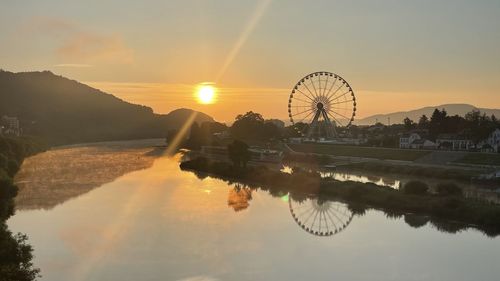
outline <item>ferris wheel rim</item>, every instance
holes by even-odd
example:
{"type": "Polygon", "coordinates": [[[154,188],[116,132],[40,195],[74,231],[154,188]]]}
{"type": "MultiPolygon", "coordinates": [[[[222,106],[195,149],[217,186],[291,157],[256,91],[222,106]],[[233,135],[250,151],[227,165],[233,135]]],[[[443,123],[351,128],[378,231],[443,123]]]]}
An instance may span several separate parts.
{"type": "MultiPolygon", "coordinates": [[[[307,220],[306,222],[301,221],[301,220],[294,210],[292,206],[292,201],[293,201],[290,197],[288,201],[289,203],[289,209],[292,216],[294,220],[301,228],[307,232],[316,236],[332,236],[341,232],[350,224],[354,216],[354,214],[347,208],[345,204],[338,202],[333,203],[339,203],[342,208],[346,211],[348,211],[348,214],[342,213],[347,219],[341,219],[337,217],[339,223],[338,227],[334,222],[333,224],[335,227],[330,230],[327,226],[327,231],[321,231],[321,223],[319,231],[314,229],[314,222],[310,225],[307,224],[307,220]]],[[[315,199],[306,199],[312,202],[318,200],[317,198],[315,199]]],[[[326,201],[327,204],[333,201],[326,201]]],[[[341,210],[335,209],[339,212],[341,210]]],[[[316,217],[315,215],[314,219],[315,221],[316,217]]],[[[321,221],[321,216],[320,219],[321,221]]]]}
{"type": "MultiPolygon", "coordinates": [[[[294,126],[300,123],[304,123],[312,122],[311,117],[314,116],[314,108],[315,104],[326,103],[327,110],[325,110],[327,117],[335,121],[335,126],[347,128],[351,126],[356,115],[357,106],[356,97],[350,84],[341,76],[335,73],[327,71],[315,71],[304,76],[293,86],[288,99],[288,116],[291,123],[294,126]],[[317,76],[326,76],[327,78],[325,82],[324,88],[322,93],[318,94],[315,85],[312,79],[317,76]],[[332,95],[330,92],[337,81],[341,81],[341,85],[335,90],[337,91],[344,87],[348,90],[341,95],[335,98],[336,91],[332,95]],[[305,111],[292,113],[292,108],[297,107],[292,104],[297,103],[300,101],[305,105],[297,106],[300,107],[304,107],[305,111]],[[348,104],[350,108],[344,108],[342,113],[339,112],[341,108],[333,107],[339,104],[348,104]],[[326,91],[329,76],[335,78],[331,84],[331,87],[327,93],[326,91]],[[311,79],[311,84],[314,88],[312,92],[305,83],[305,81],[311,79]],[[339,102],[337,101],[340,97],[344,97],[349,94],[351,99],[339,102]],[[302,85],[306,86],[309,95],[303,92],[298,87],[302,85]],[[303,113],[307,113],[307,115],[303,116],[299,116],[303,113]],[[345,126],[341,120],[345,120],[345,126]],[[300,117],[298,118],[294,118],[295,115],[300,117]]],[[[319,90],[321,91],[322,82],[320,78],[318,78],[319,90]]]]}

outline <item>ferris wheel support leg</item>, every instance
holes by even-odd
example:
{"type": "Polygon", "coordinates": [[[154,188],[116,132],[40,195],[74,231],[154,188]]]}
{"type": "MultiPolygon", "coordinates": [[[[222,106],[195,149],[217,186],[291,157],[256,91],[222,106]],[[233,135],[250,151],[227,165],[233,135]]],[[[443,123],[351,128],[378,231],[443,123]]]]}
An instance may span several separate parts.
{"type": "Polygon", "coordinates": [[[335,127],[332,123],[325,110],[323,108],[322,113],[322,114],[326,124],[326,130],[327,138],[330,139],[334,139],[336,136],[337,138],[337,133],[335,127]]]}
{"type": "Polygon", "coordinates": [[[312,133],[313,134],[315,129],[316,129],[319,117],[321,113],[321,111],[319,110],[317,110],[309,128],[307,134],[307,138],[311,138],[312,133]]]}

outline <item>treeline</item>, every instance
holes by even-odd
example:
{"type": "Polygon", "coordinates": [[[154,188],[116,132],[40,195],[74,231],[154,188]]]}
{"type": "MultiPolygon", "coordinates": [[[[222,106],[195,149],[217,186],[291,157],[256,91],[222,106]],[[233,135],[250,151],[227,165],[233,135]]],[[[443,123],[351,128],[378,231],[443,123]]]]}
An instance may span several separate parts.
{"type": "MultiPolygon", "coordinates": [[[[283,122],[279,120],[265,120],[261,114],[250,111],[246,113],[236,116],[234,123],[230,126],[216,122],[205,122],[201,124],[195,123],[192,124],[188,138],[184,141],[184,147],[192,149],[197,149],[204,145],[227,145],[229,138],[231,143],[233,139],[254,142],[271,142],[289,136],[289,132],[293,130],[289,127],[285,127],[283,122]]],[[[176,131],[170,134],[170,139],[174,138],[176,131]]]]}
{"type": "Polygon", "coordinates": [[[0,136],[0,280],[5,281],[15,280],[18,281],[26,281],[35,280],[39,275],[39,269],[35,268],[32,262],[32,248],[27,242],[27,236],[19,233],[14,235],[7,227],[6,220],[14,214],[14,199],[17,194],[18,190],[13,181],[14,176],[20,168],[24,158],[44,150],[45,146],[35,139],[29,138],[8,138],[0,136]]]}
{"type": "Polygon", "coordinates": [[[445,109],[435,109],[430,118],[423,114],[416,123],[414,121],[407,117],[403,120],[404,128],[408,131],[419,129],[428,131],[430,140],[434,140],[441,134],[460,134],[467,137],[476,143],[488,137],[491,132],[500,127],[500,122],[495,115],[489,116],[477,110],[470,111],[464,116],[454,115],[452,116],[448,115],[445,109]]]}

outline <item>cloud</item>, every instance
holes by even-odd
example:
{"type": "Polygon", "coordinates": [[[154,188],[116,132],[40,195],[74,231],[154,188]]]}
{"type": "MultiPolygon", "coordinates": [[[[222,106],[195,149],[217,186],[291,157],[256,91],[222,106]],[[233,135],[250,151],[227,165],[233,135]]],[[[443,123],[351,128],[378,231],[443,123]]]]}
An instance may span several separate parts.
{"type": "Polygon", "coordinates": [[[56,42],[56,46],[54,50],[55,55],[62,60],[79,62],[69,64],[65,62],[58,66],[72,67],[76,67],[93,63],[115,63],[126,64],[134,62],[134,51],[128,47],[120,36],[115,34],[103,34],[84,30],[79,26],[66,20],[50,18],[33,18],[23,29],[31,34],[35,33],[43,36],[48,37],[56,42]]]}

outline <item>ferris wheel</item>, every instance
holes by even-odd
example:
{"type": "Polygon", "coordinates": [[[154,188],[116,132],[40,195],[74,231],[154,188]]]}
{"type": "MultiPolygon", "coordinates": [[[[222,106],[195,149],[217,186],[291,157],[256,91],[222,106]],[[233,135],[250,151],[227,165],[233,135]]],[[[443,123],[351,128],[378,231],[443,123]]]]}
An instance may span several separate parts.
{"type": "Polygon", "coordinates": [[[300,79],[293,88],[289,97],[288,104],[288,112],[291,123],[298,129],[302,136],[309,138],[318,138],[323,137],[327,139],[332,139],[338,137],[337,128],[342,127],[346,128],[350,126],[354,120],[356,112],[356,97],[351,87],[343,78],[336,74],[329,72],[314,72],[300,79]],[[298,127],[301,125],[307,125],[300,128],[298,127]]]}
{"type": "Polygon", "coordinates": [[[289,198],[289,209],[296,223],[303,229],[309,233],[318,236],[331,236],[336,234],[345,229],[350,223],[353,217],[353,213],[349,210],[345,204],[333,201],[324,201],[317,199],[310,199],[300,202],[296,202],[289,198]]]}

